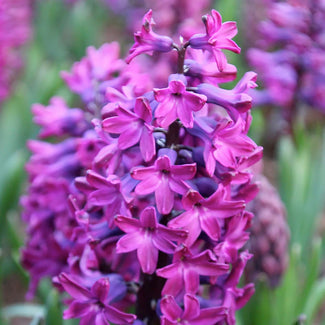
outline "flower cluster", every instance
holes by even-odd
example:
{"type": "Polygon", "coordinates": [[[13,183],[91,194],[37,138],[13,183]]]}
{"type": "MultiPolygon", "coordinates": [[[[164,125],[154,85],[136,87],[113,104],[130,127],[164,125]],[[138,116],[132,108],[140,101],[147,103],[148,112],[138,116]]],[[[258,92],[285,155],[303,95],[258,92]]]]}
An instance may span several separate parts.
{"type": "Polygon", "coordinates": [[[266,280],[270,287],[274,288],[279,285],[288,265],[289,256],[288,249],[290,237],[290,233],[286,217],[286,210],[278,192],[265,176],[261,174],[257,174],[256,178],[258,183],[259,189],[258,195],[247,206],[248,210],[254,213],[254,217],[250,231],[250,240],[247,245],[254,256],[249,262],[245,270],[245,275],[249,281],[266,280]]]}
{"type": "Polygon", "coordinates": [[[135,33],[135,42],[127,59],[128,65],[119,58],[119,47],[117,43],[105,44],[100,49],[88,48],[87,56],[62,75],[71,91],[79,95],[83,104],[70,109],[62,98],[54,97],[48,106],[37,104],[33,106],[35,122],[41,126],[40,139],[27,143],[33,154],[27,166],[30,183],[28,193],[21,201],[24,208],[24,219],[28,225],[29,239],[23,251],[22,261],[32,278],[29,294],[32,295],[40,278],[51,276],[56,287],[70,294],[69,307],[64,313],[64,318],[81,318],[80,324],[205,324],[235,324],[235,311],[243,306],[254,292],[253,284],[238,288],[239,280],[251,255],[242,249],[249,237],[248,230],[253,215],[245,210],[246,204],[255,197],[257,190],[249,168],[262,158],[262,150],[247,135],[251,121],[250,109],[252,99],[247,93],[255,84],[256,75],[250,71],[230,90],[222,89],[219,84],[236,78],[236,68],[227,62],[222,50],[226,49],[238,52],[239,48],[231,39],[236,32],[235,22],[222,23],[220,14],[214,10],[203,18],[206,32],[196,34],[176,45],[172,38],[154,32],[151,10],[145,15],[141,31],[135,33]],[[156,73],[137,56],[143,53],[158,53],[176,53],[176,67],[163,86],[156,86],[156,73]]]}
{"type": "Polygon", "coordinates": [[[22,65],[22,59],[20,51],[22,45],[26,43],[30,37],[31,33],[30,21],[31,17],[31,7],[30,0],[2,0],[0,3],[0,76],[0,102],[7,98],[10,93],[10,87],[17,71],[22,65]]]}
{"type": "Polygon", "coordinates": [[[280,1],[269,1],[265,3],[267,20],[261,22],[259,26],[259,38],[254,47],[248,51],[248,59],[250,63],[258,72],[265,89],[255,93],[256,104],[270,104],[283,108],[286,119],[290,121],[298,103],[302,102],[325,113],[324,95],[325,81],[324,59],[325,55],[324,28],[325,8],[324,1],[316,0],[309,1],[305,0],[293,0],[284,2],[280,1]]]}

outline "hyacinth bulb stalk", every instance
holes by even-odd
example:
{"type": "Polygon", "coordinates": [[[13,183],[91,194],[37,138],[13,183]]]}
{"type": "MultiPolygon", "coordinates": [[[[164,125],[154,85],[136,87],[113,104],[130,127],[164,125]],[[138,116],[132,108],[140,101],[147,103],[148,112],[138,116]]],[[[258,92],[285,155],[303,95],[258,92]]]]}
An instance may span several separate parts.
{"type": "Polygon", "coordinates": [[[62,76],[70,90],[80,96],[82,105],[71,109],[62,98],[54,97],[47,107],[36,103],[33,107],[35,122],[41,126],[39,139],[28,142],[32,155],[26,166],[29,176],[28,193],[20,199],[24,209],[23,218],[27,224],[28,240],[22,252],[22,263],[31,275],[29,296],[32,297],[40,280],[49,276],[57,288],[70,296],[63,318],[80,318],[80,324],[131,324],[140,325],[171,324],[232,325],[236,323],[235,311],[244,306],[254,292],[253,283],[239,288],[239,281],[251,254],[243,248],[249,237],[248,229],[253,215],[246,210],[246,205],[258,193],[249,168],[261,159],[262,151],[247,135],[251,121],[251,98],[246,92],[255,85],[256,74],[248,72],[231,91],[223,89],[218,84],[236,79],[236,68],[227,62],[223,49],[239,53],[239,48],[231,39],[236,33],[235,22],[222,23],[220,14],[214,10],[203,18],[204,33],[198,33],[176,44],[171,37],[155,33],[151,9],[144,17],[141,30],[135,33],[135,41],[125,62],[120,57],[118,43],[105,44],[99,49],[89,48],[86,57],[73,65],[71,72],[63,72],[62,76]],[[159,59],[151,66],[152,58],[141,54],[158,54],[175,69],[161,87],[156,85],[157,75],[161,74],[159,59]]]}

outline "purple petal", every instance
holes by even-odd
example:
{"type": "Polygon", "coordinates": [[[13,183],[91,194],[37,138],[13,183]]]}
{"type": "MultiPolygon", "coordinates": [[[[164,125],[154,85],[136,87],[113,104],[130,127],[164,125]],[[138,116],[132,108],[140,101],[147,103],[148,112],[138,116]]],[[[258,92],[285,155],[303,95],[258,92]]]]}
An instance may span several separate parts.
{"type": "Polygon", "coordinates": [[[213,48],[212,51],[217,64],[218,69],[221,71],[223,71],[226,67],[227,63],[227,59],[225,55],[221,50],[217,48],[213,48]]]}
{"type": "Polygon", "coordinates": [[[220,238],[220,232],[221,232],[216,213],[215,213],[212,215],[205,215],[203,211],[200,217],[200,222],[202,230],[212,239],[216,241],[218,241],[220,238]]]}
{"type": "Polygon", "coordinates": [[[191,325],[214,324],[215,324],[225,319],[226,315],[227,309],[223,307],[212,307],[214,308],[210,308],[202,309],[199,316],[195,319],[191,320],[191,325]]]}
{"type": "Polygon", "coordinates": [[[132,314],[125,313],[111,306],[106,306],[103,312],[108,320],[108,321],[119,325],[123,325],[130,324],[134,322],[136,318],[136,316],[132,314]]]}
{"type": "Polygon", "coordinates": [[[176,302],[173,296],[169,295],[167,295],[161,300],[160,305],[161,310],[163,314],[163,315],[167,317],[169,321],[173,321],[176,320],[182,316],[182,310],[176,302]]]}
{"type": "Polygon", "coordinates": [[[121,238],[119,240],[116,245],[116,252],[119,253],[125,253],[130,252],[137,249],[142,243],[143,239],[143,235],[138,232],[133,232],[135,233],[130,233],[125,235],[121,238]]]}
{"type": "Polygon", "coordinates": [[[143,157],[145,161],[149,161],[152,159],[156,152],[155,144],[155,140],[153,135],[151,131],[147,127],[143,127],[142,131],[142,135],[140,139],[140,150],[143,157]]]}
{"type": "Polygon", "coordinates": [[[109,291],[110,287],[110,283],[108,278],[101,278],[95,282],[91,289],[91,291],[94,297],[96,297],[100,302],[104,303],[108,296],[109,291]]]}
{"type": "Polygon", "coordinates": [[[92,304],[88,302],[85,302],[73,301],[70,305],[68,309],[64,311],[63,316],[64,319],[77,318],[83,317],[85,315],[91,312],[93,308],[92,304]]]}
{"type": "Polygon", "coordinates": [[[158,172],[155,174],[153,174],[146,179],[141,182],[136,186],[135,190],[136,194],[141,195],[147,195],[157,190],[157,189],[160,185],[162,181],[160,177],[158,176],[158,172]]]}
{"type": "Polygon", "coordinates": [[[140,246],[137,251],[137,256],[143,272],[145,273],[152,274],[156,269],[158,258],[158,250],[153,244],[150,237],[146,237],[148,238],[144,238],[140,246]]]}
{"type": "Polygon", "coordinates": [[[158,234],[152,237],[152,241],[155,247],[164,252],[168,254],[172,254],[177,246],[173,244],[173,243],[168,240],[167,240],[160,235],[158,234]]]}
{"type": "Polygon", "coordinates": [[[99,206],[103,206],[110,205],[119,198],[116,195],[116,189],[114,188],[110,188],[112,189],[106,188],[108,189],[103,189],[97,190],[89,194],[87,203],[90,205],[99,206]]]}
{"type": "Polygon", "coordinates": [[[184,267],[184,275],[185,289],[186,293],[194,294],[198,291],[200,282],[199,279],[199,275],[196,270],[195,270],[190,267],[184,267]]]}
{"type": "Polygon", "coordinates": [[[59,280],[64,289],[74,298],[78,300],[85,301],[87,301],[93,297],[89,290],[83,287],[79,284],[78,285],[77,281],[72,278],[72,276],[69,276],[65,273],[61,273],[59,276],[59,280]]]}
{"type": "Polygon", "coordinates": [[[143,228],[156,229],[157,227],[156,212],[154,207],[148,207],[144,210],[143,210],[140,216],[140,221],[141,225],[143,228]]]}
{"type": "Polygon", "coordinates": [[[156,167],[155,166],[151,166],[149,167],[141,167],[133,168],[131,171],[131,176],[135,179],[140,180],[144,180],[148,178],[150,178],[154,175],[158,175],[160,173],[156,171],[156,167]]]}
{"type": "Polygon", "coordinates": [[[134,232],[139,231],[139,227],[140,229],[141,227],[140,223],[138,219],[131,218],[119,215],[115,217],[115,224],[121,229],[125,232],[127,233],[131,232],[130,233],[134,232]]]}
{"type": "Polygon", "coordinates": [[[173,177],[173,178],[178,179],[186,180],[191,179],[193,178],[196,172],[196,163],[192,163],[194,164],[177,165],[171,166],[171,173],[173,177]]]}
{"type": "Polygon", "coordinates": [[[200,312],[200,306],[199,302],[195,297],[195,296],[188,294],[187,293],[184,297],[184,310],[183,317],[181,317],[185,320],[191,320],[199,316],[200,312]]]}
{"type": "Polygon", "coordinates": [[[102,122],[102,126],[103,130],[109,133],[120,134],[128,130],[129,124],[132,123],[132,119],[124,119],[119,116],[115,116],[104,119],[102,122]]]}
{"type": "Polygon", "coordinates": [[[121,150],[124,150],[131,147],[139,142],[141,138],[142,132],[142,128],[140,124],[138,123],[128,124],[128,129],[120,135],[118,141],[118,145],[121,150]]]}
{"type": "Polygon", "coordinates": [[[102,309],[100,312],[96,313],[96,317],[95,320],[94,325],[110,325],[109,321],[108,321],[106,316],[103,311],[102,309]]]}
{"type": "Polygon", "coordinates": [[[169,185],[168,178],[163,175],[161,179],[161,182],[155,192],[155,196],[158,212],[162,214],[169,214],[171,211],[173,207],[174,203],[174,193],[170,190],[169,185]]]}
{"type": "Polygon", "coordinates": [[[152,110],[148,101],[145,97],[139,97],[141,98],[137,98],[135,103],[134,112],[143,120],[147,123],[151,123],[152,119],[152,110]]]}

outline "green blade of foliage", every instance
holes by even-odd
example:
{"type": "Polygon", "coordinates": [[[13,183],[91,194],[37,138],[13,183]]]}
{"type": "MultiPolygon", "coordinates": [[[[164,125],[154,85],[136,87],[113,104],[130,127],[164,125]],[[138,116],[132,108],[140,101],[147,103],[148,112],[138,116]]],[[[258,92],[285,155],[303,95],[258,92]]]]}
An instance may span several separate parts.
{"type": "Polygon", "coordinates": [[[62,313],[62,309],[61,306],[58,292],[54,289],[52,289],[48,295],[46,303],[46,317],[45,315],[46,323],[48,325],[63,325],[62,313]]]}
{"type": "Polygon", "coordinates": [[[9,319],[15,317],[23,317],[30,318],[39,317],[43,318],[45,314],[45,309],[42,305],[23,303],[25,304],[16,304],[12,305],[2,308],[2,313],[3,317],[9,319]]]}
{"type": "Polygon", "coordinates": [[[308,263],[306,263],[305,282],[302,290],[303,294],[301,297],[300,308],[302,310],[306,303],[306,302],[311,294],[312,289],[314,286],[318,278],[320,272],[321,264],[321,258],[322,252],[321,248],[322,246],[322,242],[320,238],[315,238],[315,239],[312,244],[312,249],[310,257],[308,261],[308,263]]]}
{"type": "Polygon", "coordinates": [[[291,249],[289,266],[285,275],[281,286],[275,290],[274,301],[270,306],[272,310],[273,318],[273,324],[282,325],[293,324],[299,314],[299,313],[296,309],[299,304],[300,294],[299,292],[300,274],[301,248],[299,244],[295,244],[291,249]]]}
{"type": "Polygon", "coordinates": [[[316,282],[312,288],[307,300],[304,310],[305,315],[306,313],[307,321],[307,325],[311,325],[314,324],[314,318],[322,302],[324,302],[325,296],[325,278],[322,278],[316,282]]]}

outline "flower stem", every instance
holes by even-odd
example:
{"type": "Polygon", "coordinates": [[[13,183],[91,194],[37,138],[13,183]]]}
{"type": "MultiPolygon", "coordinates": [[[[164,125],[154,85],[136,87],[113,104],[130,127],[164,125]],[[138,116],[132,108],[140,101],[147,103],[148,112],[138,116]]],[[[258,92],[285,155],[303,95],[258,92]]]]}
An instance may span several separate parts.
{"type": "MultiPolygon", "coordinates": [[[[156,312],[156,306],[157,302],[161,297],[161,292],[165,282],[165,279],[159,277],[155,274],[148,274],[142,273],[141,277],[142,281],[142,284],[137,296],[136,313],[138,319],[145,320],[147,324],[154,325],[160,325],[160,320],[156,312]]],[[[168,255],[159,251],[159,255],[157,268],[165,267],[168,263],[168,255]]]]}

